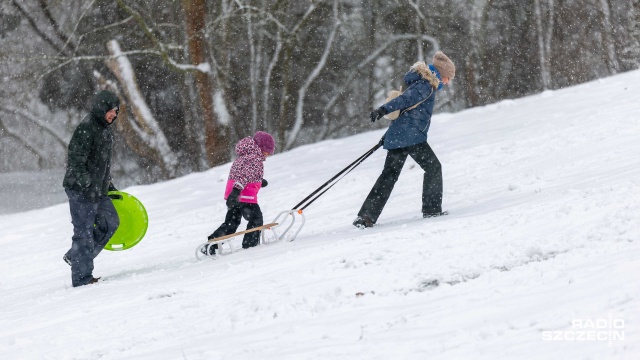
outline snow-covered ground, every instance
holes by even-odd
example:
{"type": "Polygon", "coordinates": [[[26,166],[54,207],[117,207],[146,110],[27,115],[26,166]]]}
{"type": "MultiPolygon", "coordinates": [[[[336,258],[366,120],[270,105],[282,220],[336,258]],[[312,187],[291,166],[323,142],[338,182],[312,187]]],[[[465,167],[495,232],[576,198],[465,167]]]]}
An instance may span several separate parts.
{"type": "MultiPolygon", "coordinates": [[[[420,213],[421,169],[409,159],[376,228],[360,230],[350,225],[382,167],[385,151],[379,150],[306,210],[307,222],[296,241],[271,244],[210,260],[195,261],[194,250],[223,219],[225,206],[221,198],[230,164],[167,182],[124,189],[144,202],[151,220],[146,238],[135,248],[121,252],[104,252],[97,258],[95,274],[105,280],[97,285],[71,288],[69,267],[60,259],[69,246],[72,230],[67,204],[0,217],[0,359],[558,359],[640,359],[640,70],[578,86],[452,114],[434,116],[429,142],[443,163],[447,217],[423,220],[420,213]]],[[[377,142],[383,132],[373,132],[307,146],[270,157],[264,165],[270,185],[259,194],[266,222],[292,206],[377,142]]]]}

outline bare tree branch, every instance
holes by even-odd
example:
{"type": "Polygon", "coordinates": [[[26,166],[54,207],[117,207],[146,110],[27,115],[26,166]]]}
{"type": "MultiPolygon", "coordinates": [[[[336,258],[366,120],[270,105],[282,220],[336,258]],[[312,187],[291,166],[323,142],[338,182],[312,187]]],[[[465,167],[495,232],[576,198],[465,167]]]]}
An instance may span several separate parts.
{"type": "MultiPolygon", "coordinates": [[[[82,20],[89,9],[92,7],[96,0],[91,0],[91,1],[82,13],[78,20],[77,20],[73,30],[71,34],[65,42],[62,48],[65,49],[69,44],[79,25],[82,20]]],[[[75,44],[74,50],[74,54],[76,53],[82,39],[82,35],[79,39],[78,43],[75,44]]]]}
{"type": "Polygon", "coordinates": [[[6,137],[12,138],[17,141],[24,146],[27,150],[38,158],[38,162],[41,167],[43,162],[47,155],[47,154],[42,151],[38,148],[31,145],[28,139],[21,133],[13,131],[9,128],[5,126],[3,122],[2,117],[0,117],[0,134],[5,133],[6,137]]]}
{"type": "MultiPolygon", "coordinates": [[[[70,41],[70,38],[61,30],[59,25],[57,21],[53,17],[48,6],[47,2],[44,0],[39,0],[38,3],[41,9],[49,23],[49,25],[53,28],[54,32],[61,41],[66,44],[70,41]]],[[[61,48],[61,53],[65,49],[66,45],[61,48]]]]}
{"type": "Polygon", "coordinates": [[[284,57],[282,87],[280,98],[278,120],[278,139],[283,145],[285,142],[286,135],[285,121],[289,113],[288,107],[289,89],[291,85],[290,72],[293,47],[298,33],[310,17],[310,16],[317,7],[318,1],[312,1],[301,18],[297,22],[290,31],[285,31],[287,36],[284,39],[284,57]]]}
{"type": "Polygon", "coordinates": [[[317,140],[323,139],[329,131],[329,120],[328,115],[333,107],[348,87],[352,85],[352,81],[366,65],[372,62],[391,45],[397,42],[407,40],[415,40],[417,37],[432,42],[434,49],[439,49],[439,43],[435,38],[428,35],[416,34],[403,34],[399,35],[393,36],[375,50],[366,58],[356,65],[350,73],[350,75],[345,78],[341,85],[336,88],[333,95],[324,107],[322,116],[323,120],[322,128],[318,133],[317,140]]]}
{"type": "Polygon", "coordinates": [[[38,21],[32,16],[31,12],[22,5],[19,0],[12,0],[12,3],[18,10],[27,20],[31,26],[34,31],[48,44],[59,53],[64,53],[64,49],[56,43],[52,37],[51,37],[38,26],[38,21]]]}
{"type": "Polygon", "coordinates": [[[284,150],[288,149],[293,145],[304,122],[304,112],[303,114],[304,98],[308,88],[319,74],[325,66],[327,58],[331,50],[337,31],[341,24],[341,23],[338,17],[338,10],[337,1],[334,0],[334,24],[326,44],[324,51],[315,68],[310,74],[304,84],[300,88],[298,92],[298,97],[296,109],[296,119],[293,127],[289,133],[284,150]]]}
{"type": "Polygon", "coordinates": [[[17,107],[4,105],[0,105],[0,111],[5,113],[14,115],[18,115],[29,121],[44,131],[52,136],[54,140],[60,144],[63,148],[67,147],[69,140],[64,136],[58,133],[57,129],[50,125],[44,122],[35,115],[28,112],[22,109],[17,107]]]}
{"type": "Polygon", "coordinates": [[[210,72],[210,67],[207,63],[194,65],[186,64],[181,64],[172,59],[167,50],[168,50],[164,43],[159,40],[152,30],[152,28],[148,26],[141,14],[129,6],[122,0],[116,0],[119,6],[133,17],[143,31],[152,42],[157,49],[157,53],[162,59],[165,64],[175,71],[179,72],[190,71],[208,73],[210,72]]]}
{"type": "Polygon", "coordinates": [[[112,39],[108,44],[109,51],[113,56],[113,60],[107,61],[107,65],[118,79],[124,90],[126,97],[134,115],[131,124],[136,133],[147,146],[155,151],[159,154],[161,162],[159,164],[167,173],[171,177],[175,176],[178,163],[177,157],[169,145],[164,133],[160,127],[139,90],[132,65],[126,57],[120,55],[119,43],[112,39]]]}

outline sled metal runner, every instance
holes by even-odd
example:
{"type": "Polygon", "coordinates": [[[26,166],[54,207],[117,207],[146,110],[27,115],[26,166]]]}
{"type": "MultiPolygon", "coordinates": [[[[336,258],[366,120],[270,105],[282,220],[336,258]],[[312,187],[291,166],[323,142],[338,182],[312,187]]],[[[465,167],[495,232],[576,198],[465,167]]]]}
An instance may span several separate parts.
{"type": "Polygon", "coordinates": [[[282,241],[293,227],[295,230],[289,238],[286,239],[293,242],[304,225],[306,220],[304,214],[301,209],[299,210],[288,210],[280,212],[274,219],[273,222],[279,224],[271,229],[276,237],[277,241],[282,241]],[[297,220],[296,217],[300,218],[300,223],[294,228],[294,226],[297,220]]]}
{"type": "MultiPolygon", "coordinates": [[[[226,253],[222,251],[222,245],[231,240],[237,236],[242,235],[256,231],[261,231],[260,244],[264,244],[268,243],[266,240],[265,234],[267,230],[271,230],[275,234],[272,229],[279,224],[274,222],[260,226],[250,229],[226,235],[211,239],[204,243],[199,245],[196,249],[195,254],[197,259],[199,260],[207,257],[212,258],[218,255],[223,255],[226,253]],[[209,251],[211,246],[216,245],[218,246],[218,250],[216,251],[216,255],[210,255],[209,251]]],[[[279,241],[276,235],[276,241],[271,241],[274,242],[279,241]]]]}
{"type": "Polygon", "coordinates": [[[279,223],[272,229],[278,241],[282,241],[285,237],[288,241],[293,241],[300,232],[305,223],[305,216],[303,211],[316,200],[332,187],[345,176],[382,146],[384,138],[377,144],[322,185],[310,194],[304,199],[290,210],[282,211],[274,218],[273,223],[279,223]],[[297,217],[300,220],[296,226],[297,217]],[[281,232],[279,228],[284,228],[281,232]]]}

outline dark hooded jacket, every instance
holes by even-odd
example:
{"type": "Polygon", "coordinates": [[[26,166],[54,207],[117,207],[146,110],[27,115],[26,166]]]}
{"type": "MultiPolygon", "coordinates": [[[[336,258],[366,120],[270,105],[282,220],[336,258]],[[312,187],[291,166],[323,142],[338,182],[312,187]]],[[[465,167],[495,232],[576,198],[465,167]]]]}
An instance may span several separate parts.
{"type": "Polygon", "coordinates": [[[384,137],[384,149],[393,149],[402,148],[422,143],[427,142],[427,134],[429,129],[435,102],[436,92],[442,88],[441,77],[436,68],[430,64],[428,65],[423,62],[417,62],[411,68],[409,72],[405,74],[404,81],[406,85],[406,90],[401,95],[390,101],[382,106],[388,113],[409,108],[414,105],[420,103],[417,107],[401,114],[390,126],[384,137]]]}
{"type": "Polygon", "coordinates": [[[80,192],[88,199],[95,202],[102,196],[107,195],[110,182],[110,169],[112,153],[113,134],[110,126],[105,117],[106,113],[112,109],[119,106],[119,99],[114,93],[107,91],[101,91],[95,96],[90,114],[85,117],[75,130],[69,144],[66,172],[63,182],[64,188],[80,192]]]}

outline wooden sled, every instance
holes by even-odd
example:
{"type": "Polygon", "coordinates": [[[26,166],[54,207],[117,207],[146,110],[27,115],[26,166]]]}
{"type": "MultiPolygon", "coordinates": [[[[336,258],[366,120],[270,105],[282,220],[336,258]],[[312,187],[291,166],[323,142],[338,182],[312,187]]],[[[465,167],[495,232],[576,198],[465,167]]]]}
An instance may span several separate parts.
{"type": "MultiPolygon", "coordinates": [[[[217,253],[220,254],[221,245],[228,241],[237,236],[242,235],[253,232],[267,229],[268,230],[278,225],[278,223],[270,223],[261,226],[231,234],[226,235],[211,239],[197,247],[195,253],[197,259],[199,260],[206,257],[210,257],[209,252],[210,246],[214,245],[218,245],[218,249],[217,253]]],[[[264,231],[260,239],[260,243],[262,244],[266,243],[264,233],[264,231]]]]}

